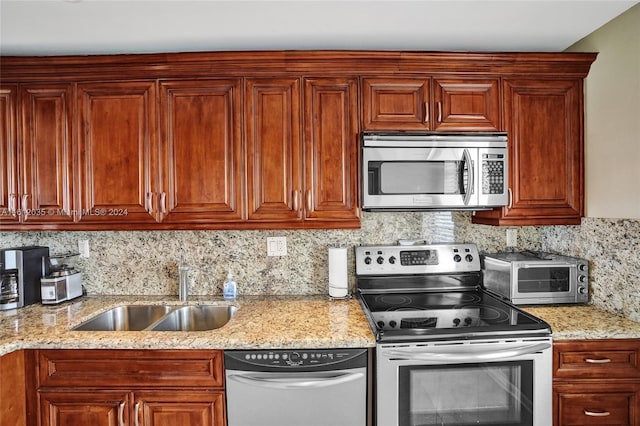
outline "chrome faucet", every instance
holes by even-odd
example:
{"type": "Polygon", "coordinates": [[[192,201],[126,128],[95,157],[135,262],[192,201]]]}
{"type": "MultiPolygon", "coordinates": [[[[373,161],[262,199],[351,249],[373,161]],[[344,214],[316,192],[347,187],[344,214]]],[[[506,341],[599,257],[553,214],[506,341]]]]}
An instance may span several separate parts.
{"type": "Polygon", "coordinates": [[[184,263],[184,259],[181,257],[180,263],[178,266],[178,293],[179,301],[188,301],[188,273],[191,268],[184,263]]]}

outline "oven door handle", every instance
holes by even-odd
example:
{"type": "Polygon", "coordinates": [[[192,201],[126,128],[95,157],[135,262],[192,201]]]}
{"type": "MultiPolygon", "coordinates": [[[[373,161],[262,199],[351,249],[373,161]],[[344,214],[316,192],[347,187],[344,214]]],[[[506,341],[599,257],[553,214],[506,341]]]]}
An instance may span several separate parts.
{"type": "Polygon", "coordinates": [[[354,373],[350,373],[324,378],[311,379],[291,378],[284,376],[249,376],[234,374],[228,375],[226,379],[238,382],[243,384],[278,389],[310,389],[326,387],[342,384],[364,378],[364,374],[359,372],[354,373]]]}
{"type": "Polygon", "coordinates": [[[540,344],[510,347],[506,349],[492,350],[477,352],[462,351],[458,352],[449,350],[445,352],[427,350],[417,352],[416,348],[402,349],[392,349],[384,352],[385,356],[394,359],[399,359],[440,362],[445,361],[486,362],[504,360],[534,353],[550,348],[552,344],[546,343],[540,343],[540,344]]]}

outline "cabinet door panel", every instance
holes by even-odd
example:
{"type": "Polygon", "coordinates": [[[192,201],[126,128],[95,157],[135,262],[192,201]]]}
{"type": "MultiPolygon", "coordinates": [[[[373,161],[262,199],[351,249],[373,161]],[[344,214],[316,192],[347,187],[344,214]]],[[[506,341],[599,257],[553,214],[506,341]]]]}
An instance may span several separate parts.
{"type": "Polygon", "coordinates": [[[248,79],[245,88],[245,106],[247,149],[248,220],[294,221],[300,219],[301,211],[302,175],[302,141],[300,137],[300,80],[296,78],[281,79],[266,78],[262,79],[248,79]]]}
{"type": "Polygon", "coordinates": [[[155,178],[152,168],[152,153],[156,148],[156,98],[155,82],[137,82],[107,83],[87,83],[78,86],[78,99],[80,122],[79,142],[81,157],[81,204],[80,218],[82,222],[105,223],[154,223],[155,219],[149,204],[149,199],[155,178]]]}
{"type": "Polygon", "coordinates": [[[196,391],[181,390],[177,391],[144,391],[136,392],[135,411],[134,415],[138,416],[140,424],[147,426],[221,426],[225,425],[224,414],[224,394],[220,391],[196,391]]]}
{"type": "Polygon", "coordinates": [[[352,221],[359,226],[358,186],[358,152],[357,102],[357,79],[341,78],[305,79],[305,142],[306,146],[305,161],[305,199],[306,221],[321,220],[352,221]]]}
{"type": "Polygon", "coordinates": [[[634,426],[638,424],[640,403],[640,385],[620,383],[599,384],[575,382],[561,385],[554,385],[554,398],[555,426],[562,426],[612,425],[620,426],[634,426]]]}
{"type": "Polygon", "coordinates": [[[430,130],[430,78],[363,78],[363,103],[364,111],[363,126],[364,130],[430,130]]]}
{"type": "Polygon", "coordinates": [[[434,79],[434,88],[435,110],[434,109],[435,131],[500,131],[500,104],[499,79],[495,79],[434,79]]]}
{"type": "Polygon", "coordinates": [[[26,202],[24,208],[32,214],[23,214],[22,221],[33,223],[51,223],[72,222],[74,218],[72,200],[72,180],[74,175],[71,140],[71,126],[73,90],[71,85],[41,85],[21,87],[21,98],[23,119],[22,148],[22,157],[24,175],[22,179],[23,185],[21,196],[26,202]]]}
{"type": "Polygon", "coordinates": [[[20,220],[17,211],[17,198],[18,194],[17,179],[17,136],[16,132],[17,120],[16,116],[17,102],[17,85],[2,85],[0,88],[0,223],[16,223],[20,220]]]}
{"type": "Polygon", "coordinates": [[[584,165],[582,114],[582,80],[518,80],[504,80],[503,85],[505,104],[505,123],[509,136],[509,184],[511,192],[511,206],[487,212],[477,212],[473,219],[474,223],[514,225],[580,224],[584,211],[584,165]]]}
{"type": "Polygon", "coordinates": [[[108,391],[86,390],[87,391],[61,392],[40,392],[41,424],[48,426],[120,426],[128,423],[129,393],[121,391],[108,391]]]}
{"type": "Polygon", "coordinates": [[[160,209],[163,214],[163,222],[200,222],[237,221],[243,219],[242,196],[241,93],[240,79],[210,80],[189,82],[169,81],[161,83],[162,143],[164,154],[163,192],[160,196],[160,209]]]}

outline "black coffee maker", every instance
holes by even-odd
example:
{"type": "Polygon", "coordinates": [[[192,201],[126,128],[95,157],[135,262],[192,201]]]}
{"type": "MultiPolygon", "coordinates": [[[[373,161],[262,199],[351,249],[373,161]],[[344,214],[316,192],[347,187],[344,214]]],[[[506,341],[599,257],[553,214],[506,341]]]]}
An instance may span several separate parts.
{"type": "Polygon", "coordinates": [[[0,250],[0,310],[5,310],[17,308],[41,302],[41,290],[40,279],[47,275],[49,251],[49,247],[35,246],[3,249],[0,250]]]}

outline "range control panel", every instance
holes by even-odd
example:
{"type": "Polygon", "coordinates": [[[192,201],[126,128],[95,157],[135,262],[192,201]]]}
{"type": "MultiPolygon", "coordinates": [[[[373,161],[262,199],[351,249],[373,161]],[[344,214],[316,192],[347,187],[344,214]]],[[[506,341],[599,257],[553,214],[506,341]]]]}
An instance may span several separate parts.
{"type": "Polygon", "coordinates": [[[479,253],[476,245],[469,243],[446,243],[446,244],[379,246],[361,246],[355,248],[356,272],[357,276],[405,274],[433,274],[464,272],[472,272],[481,270],[479,253]]]}

